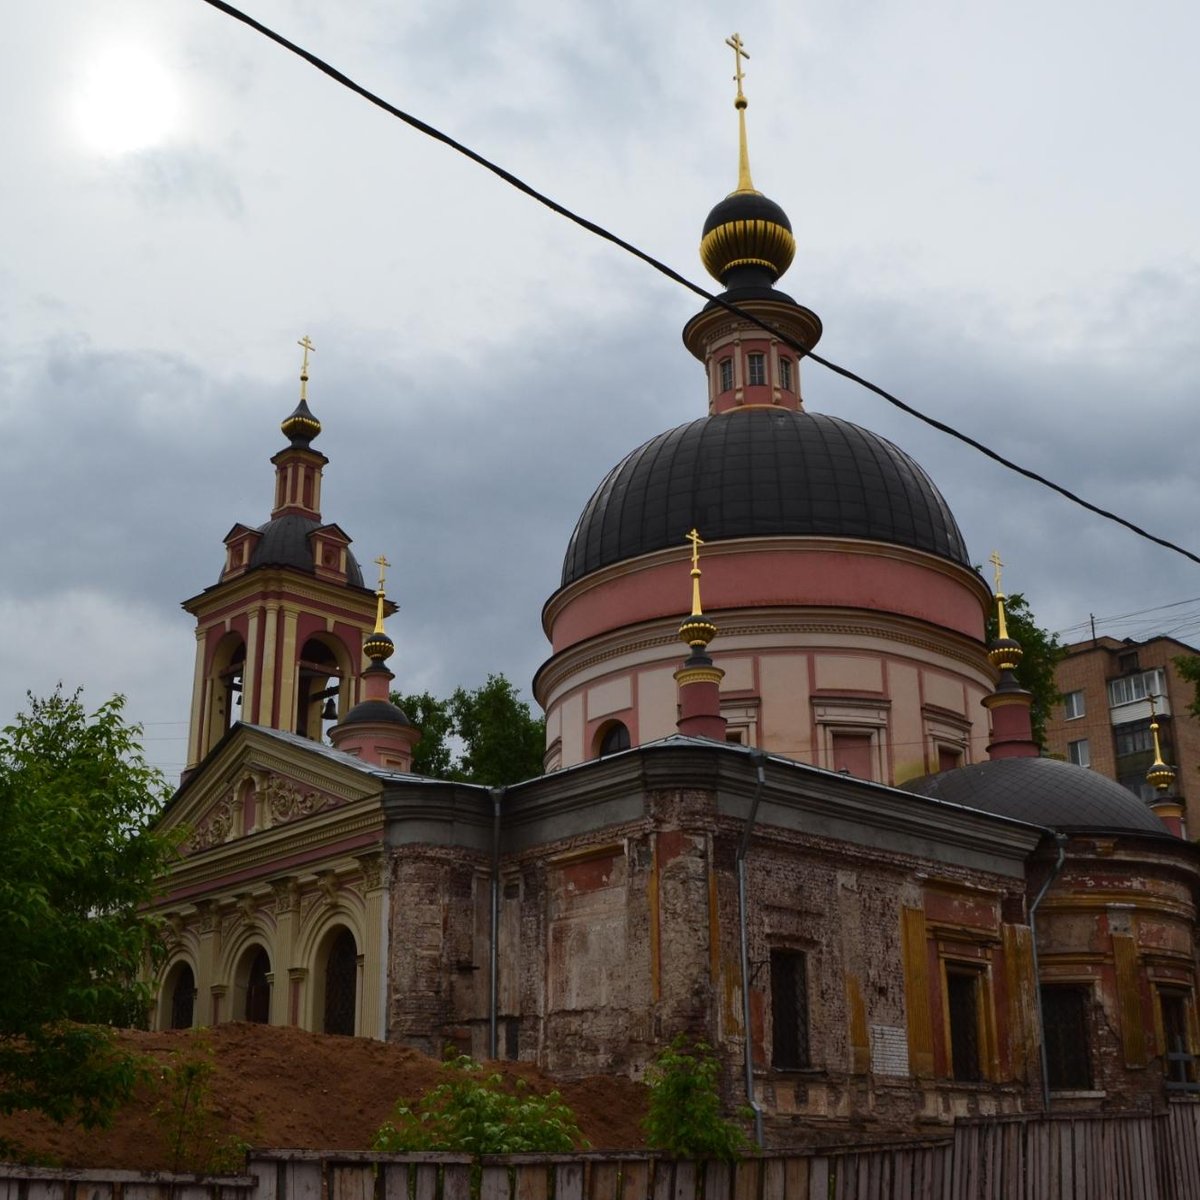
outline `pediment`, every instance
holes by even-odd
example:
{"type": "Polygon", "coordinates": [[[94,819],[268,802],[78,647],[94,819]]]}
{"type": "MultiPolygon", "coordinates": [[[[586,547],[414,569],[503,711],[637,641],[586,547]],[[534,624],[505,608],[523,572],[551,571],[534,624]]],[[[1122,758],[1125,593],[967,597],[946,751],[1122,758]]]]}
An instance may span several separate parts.
{"type": "Polygon", "coordinates": [[[310,750],[294,741],[284,742],[247,727],[237,727],[190,778],[159,819],[161,830],[185,830],[180,853],[185,857],[300,822],[312,822],[343,807],[381,794],[378,779],[334,760],[315,746],[310,750]]]}

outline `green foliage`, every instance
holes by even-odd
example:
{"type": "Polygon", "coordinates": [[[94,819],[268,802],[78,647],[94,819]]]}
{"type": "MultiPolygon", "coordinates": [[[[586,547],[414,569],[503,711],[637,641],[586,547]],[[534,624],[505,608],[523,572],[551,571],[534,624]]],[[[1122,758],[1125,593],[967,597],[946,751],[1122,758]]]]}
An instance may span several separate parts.
{"type": "Polygon", "coordinates": [[[393,1120],[385,1123],[377,1132],[372,1148],[383,1151],[450,1151],[477,1155],[534,1152],[559,1153],[588,1148],[573,1114],[556,1090],[544,1096],[534,1093],[521,1078],[508,1087],[500,1074],[484,1075],[480,1064],[464,1055],[442,1064],[443,1079],[414,1104],[398,1103],[393,1120]]]}
{"type": "Polygon", "coordinates": [[[712,1159],[734,1161],[748,1144],[741,1127],[721,1114],[718,1064],[708,1044],[699,1041],[691,1045],[681,1035],[659,1054],[647,1072],[646,1079],[650,1094],[648,1113],[643,1125],[648,1145],[678,1159],[712,1159]]]}
{"type": "Polygon", "coordinates": [[[228,1131],[228,1119],[220,1116],[214,1108],[211,1082],[214,1069],[213,1049],[210,1043],[201,1035],[192,1035],[187,1048],[173,1053],[169,1064],[162,1067],[160,1080],[164,1096],[152,1111],[171,1159],[171,1170],[208,1174],[233,1174],[243,1170],[248,1143],[228,1131]]]}
{"type": "MultiPolygon", "coordinates": [[[[1005,608],[1009,636],[1020,643],[1024,654],[1015,674],[1020,685],[1032,693],[1031,716],[1034,740],[1042,750],[1045,746],[1045,727],[1053,708],[1063,700],[1055,680],[1055,669],[1066,653],[1057,635],[1039,626],[1022,592],[1006,597],[1005,608]]],[[[998,637],[997,618],[994,605],[987,621],[986,637],[989,642],[998,637]]]]}
{"type": "Polygon", "coordinates": [[[1193,684],[1195,690],[1193,699],[1188,706],[1189,712],[1195,717],[1200,718],[1200,656],[1192,655],[1182,655],[1173,659],[1173,663],[1180,676],[1184,681],[1193,684]]]}
{"type": "Polygon", "coordinates": [[[544,720],[533,716],[527,703],[520,700],[514,686],[502,675],[489,675],[485,684],[471,690],[458,687],[446,701],[433,697],[427,692],[393,697],[423,734],[414,754],[413,771],[430,777],[503,787],[541,774],[544,745],[544,720]],[[452,756],[451,740],[461,743],[461,754],[452,756]]]}
{"type": "Polygon", "coordinates": [[[118,1047],[108,1026],[137,1024],[144,1020],[151,993],[140,974],[157,950],[156,926],[143,910],[172,852],[172,841],[149,827],[168,794],[162,775],[145,763],[137,738],[141,729],[124,723],[122,697],[115,697],[89,716],[77,693],[67,697],[59,690],[43,700],[29,697],[29,708],[0,732],[0,944],[9,985],[0,989],[0,1112],[38,1108],[59,1122],[74,1118],[89,1126],[106,1123],[139,1079],[137,1059],[118,1047]]]}

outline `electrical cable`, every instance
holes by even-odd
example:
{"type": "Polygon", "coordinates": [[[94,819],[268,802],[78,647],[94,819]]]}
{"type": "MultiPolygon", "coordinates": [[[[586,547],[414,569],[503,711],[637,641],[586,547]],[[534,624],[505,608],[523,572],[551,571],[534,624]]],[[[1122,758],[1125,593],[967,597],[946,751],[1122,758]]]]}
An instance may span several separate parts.
{"type": "Polygon", "coordinates": [[[1200,564],[1199,555],[1077,495],[1069,489],[1001,455],[973,437],[923,413],[877,385],[809,349],[788,334],[704,288],[612,232],[569,209],[464,144],[380,97],[313,53],[296,44],[224,0],[202,1],[293,53],[336,82],[421,133],[453,149],[560,216],[629,253],[684,288],[774,336],[800,354],[873,393],[904,412],[944,434],[966,444],[1007,469],[1044,486],[1091,513],[1118,524],[1136,535],[1200,564]]]}

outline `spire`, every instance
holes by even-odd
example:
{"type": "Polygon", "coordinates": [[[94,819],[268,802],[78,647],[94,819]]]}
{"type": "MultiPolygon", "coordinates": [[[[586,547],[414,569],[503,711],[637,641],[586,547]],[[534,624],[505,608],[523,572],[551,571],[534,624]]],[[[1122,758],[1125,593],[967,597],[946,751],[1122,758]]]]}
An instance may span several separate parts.
{"type": "Polygon", "coordinates": [[[703,614],[700,585],[699,547],[705,544],[694,527],[686,536],[691,548],[692,610],[679,627],[679,636],[691,649],[691,653],[674,675],[679,691],[679,716],[677,727],[682,734],[724,741],[727,723],[720,713],[719,686],[725,672],[714,665],[707,653],[707,646],[718,631],[715,624],[703,614]]]}
{"type": "Polygon", "coordinates": [[[989,758],[1039,757],[1039,749],[1033,737],[1031,713],[1032,694],[1017,682],[1015,671],[1023,656],[1021,645],[1009,635],[1001,577],[1002,562],[996,550],[988,559],[994,566],[995,596],[997,615],[997,636],[988,647],[988,658],[1000,674],[995,691],[982,701],[992,717],[992,737],[988,747],[989,758]]]}
{"type": "Polygon", "coordinates": [[[736,32],[726,39],[726,44],[733,49],[735,58],[735,74],[734,79],[737,85],[737,92],[734,105],[738,113],[739,131],[738,183],[734,194],[759,194],[753,186],[750,169],[748,152],[745,113],[748,103],[743,91],[744,73],[742,69],[742,58],[748,61],[749,56],[739,36],[736,32]]]}
{"type": "Polygon", "coordinates": [[[1153,743],[1154,760],[1146,774],[1146,782],[1156,789],[1158,796],[1150,805],[1169,832],[1179,837],[1185,837],[1183,803],[1179,796],[1169,794],[1177,774],[1162,758],[1156,698],[1152,693],[1149,697],[1151,709],[1151,720],[1150,727],[1153,743]]]}
{"type": "Polygon", "coordinates": [[[375,629],[363,639],[363,652],[372,662],[362,673],[362,698],[339,723],[328,731],[335,748],[382,766],[407,772],[411,767],[413,749],[420,736],[400,707],[391,701],[389,687],[395,676],[384,663],[394,652],[394,643],[384,630],[386,569],[391,565],[382,554],[374,560],[379,568],[375,629]]]}
{"type": "Polygon", "coordinates": [[[281,431],[291,439],[292,446],[306,448],[321,431],[320,421],[312,414],[307,405],[307,386],[309,378],[309,354],[316,349],[307,333],[296,343],[304,349],[300,375],[300,398],[296,408],[281,423],[281,431]]]}

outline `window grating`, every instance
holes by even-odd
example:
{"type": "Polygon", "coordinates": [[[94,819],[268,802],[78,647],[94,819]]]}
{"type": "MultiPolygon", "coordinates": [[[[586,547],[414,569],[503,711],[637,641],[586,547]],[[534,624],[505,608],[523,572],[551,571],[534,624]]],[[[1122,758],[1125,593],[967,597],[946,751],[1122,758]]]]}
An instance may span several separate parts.
{"type": "Polygon", "coordinates": [[[1050,1088],[1060,1090],[1088,1090],[1092,1087],[1087,1016],[1087,989],[1079,986],[1043,986],[1041,996],[1046,1056],[1047,1081],[1050,1088]]]}
{"type": "Polygon", "coordinates": [[[808,1016],[806,955],[802,952],[787,950],[772,950],[770,958],[772,1013],[772,1065],[777,1069],[786,1070],[804,1068],[810,1066],[808,1016]]]}

